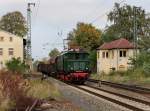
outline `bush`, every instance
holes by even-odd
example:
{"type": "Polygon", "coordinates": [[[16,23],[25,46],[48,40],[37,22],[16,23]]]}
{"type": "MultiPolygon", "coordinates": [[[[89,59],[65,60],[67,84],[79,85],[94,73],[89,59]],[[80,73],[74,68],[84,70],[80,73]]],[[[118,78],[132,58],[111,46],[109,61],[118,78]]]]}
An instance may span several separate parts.
{"type": "Polygon", "coordinates": [[[143,67],[144,63],[150,63],[150,52],[148,52],[144,51],[140,53],[137,57],[138,58],[131,58],[131,64],[134,65],[134,68],[143,67]]]}
{"type": "Polygon", "coordinates": [[[144,76],[150,76],[150,52],[149,52],[144,51],[140,53],[137,57],[138,58],[132,58],[131,60],[131,64],[134,66],[133,69],[136,70],[140,69],[143,73],[144,74],[146,75],[144,76]]]}
{"type": "Polygon", "coordinates": [[[143,69],[145,76],[150,77],[150,63],[144,62],[143,67],[143,69]]]}
{"type": "Polygon", "coordinates": [[[2,98],[0,98],[0,109],[6,111],[9,109],[14,109],[19,111],[24,110],[28,107],[32,107],[30,106],[34,103],[35,99],[31,97],[29,97],[27,96],[27,92],[29,89],[27,82],[27,81],[24,80],[21,75],[12,74],[12,72],[0,72],[0,82],[1,86],[0,90],[2,98]]]}
{"type": "Polygon", "coordinates": [[[20,58],[15,59],[17,58],[12,58],[11,60],[6,63],[6,66],[8,70],[13,72],[14,73],[22,73],[26,71],[27,68],[28,70],[28,66],[23,62],[22,62],[20,58]]]}

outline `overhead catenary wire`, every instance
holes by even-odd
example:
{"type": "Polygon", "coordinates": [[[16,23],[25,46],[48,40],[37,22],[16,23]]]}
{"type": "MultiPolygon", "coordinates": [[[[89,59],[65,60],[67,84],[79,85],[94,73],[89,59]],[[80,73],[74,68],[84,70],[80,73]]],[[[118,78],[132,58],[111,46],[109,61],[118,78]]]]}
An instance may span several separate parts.
{"type": "MultiPolygon", "coordinates": [[[[87,14],[85,18],[88,18],[92,16],[90,15],[96,14],[94,13],[98,11],[97,8],[99,8],[99,5],[93,8],[95,9],[89,12],[91,13],[88,13],[88,16],[87,14]]],[[[101,9],[102,7],[105,8],[103,7],[104,5],[103,6],[104,2],[106,2],[106,0],[103,0],[99,3],[102,4],[102,5],[101,9]]]]}
{"type": "MultiPolygon", "coordinates": [[[[92,24],[99,20],[99,19],[104,17],[108,15],[106,14],[108,14],[110,10],[109,10],[104,13],[100,15],[94,19],[90,22],[92,24]]],[[[118,3],[121,4],[127,1],[125,0],[123,0],[118,3]]]]}

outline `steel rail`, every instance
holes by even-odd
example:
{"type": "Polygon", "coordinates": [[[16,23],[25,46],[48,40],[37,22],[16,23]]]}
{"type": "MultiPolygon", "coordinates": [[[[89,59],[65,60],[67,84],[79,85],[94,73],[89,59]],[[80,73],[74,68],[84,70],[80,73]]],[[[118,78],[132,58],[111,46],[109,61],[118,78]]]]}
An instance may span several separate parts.
{"type": "Polygon", "coordinates": [[[96,93],[92,91],[88,90],[76,85],[70,85],[84,91],[96,96],[104,99],[109,101],[113,103],[115,103],[128,109],[135,111],[144,111],[144,110],[135,106],[128,104],[125,103],[118,100],[116,100],[112,98],[108,97],[98,93],[96,93]]]}
{"type": "Polygon", "coordinates": [[[150,101],[147,101],[140,99],[129,96],[123,94],[117,93],[103,89],[89,85],[85,84],[87,86],[101,91],[111,94],[121,97],[134,101],[145,104],[145,105],[149,105],[150,107],[150,101]]]}
{"type": "Polygon", "coordinates": [[[88,79],[87,81],[91,82],[98,83],[100,82],[101,84],[106,85],[117,88],[125,89],[126,90],[135,91],[137,93],[150,94],[150,89],[146,88],[133,85],[128,85],[124,84],[116,83],[105,81],[100,80],[88,79]]]}

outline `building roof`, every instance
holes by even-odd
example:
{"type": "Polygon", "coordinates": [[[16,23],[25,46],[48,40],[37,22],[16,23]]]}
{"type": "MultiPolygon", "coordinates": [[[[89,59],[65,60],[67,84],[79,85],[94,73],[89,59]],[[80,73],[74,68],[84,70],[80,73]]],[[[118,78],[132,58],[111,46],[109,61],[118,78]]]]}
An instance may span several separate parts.
{"type": "Polygon", "coordinates": [[[104,50],[117,49],[133,49],[134,47],[134,45],[127,40],[123,38],[120,38],[120,39],[112,41],[113,42],[105,43],[98,48],[98,50],[104,50]]]}

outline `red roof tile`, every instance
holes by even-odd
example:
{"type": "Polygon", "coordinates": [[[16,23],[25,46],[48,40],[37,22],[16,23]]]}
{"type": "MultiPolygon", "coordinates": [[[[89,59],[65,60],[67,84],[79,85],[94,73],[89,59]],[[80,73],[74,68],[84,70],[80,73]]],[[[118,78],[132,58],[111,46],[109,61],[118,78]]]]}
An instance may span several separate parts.
{"type": "Polygon", "coordinates": [[[123,38],[117,40],[115,40],[111,42],[107,43],[105,43],[98,48],[98,49],[102,50],[109,49],[133,49],[134,47],[134,45],[127,40],[123,38]]]}

